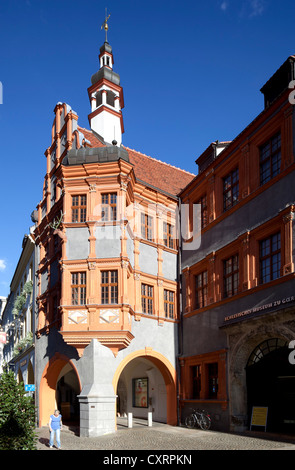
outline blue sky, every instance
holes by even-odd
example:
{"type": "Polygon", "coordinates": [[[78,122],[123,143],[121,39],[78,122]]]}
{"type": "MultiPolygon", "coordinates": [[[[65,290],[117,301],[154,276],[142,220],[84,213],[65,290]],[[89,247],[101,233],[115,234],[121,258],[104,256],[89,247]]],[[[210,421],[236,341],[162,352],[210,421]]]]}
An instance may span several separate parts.
{"type": "Polygon", "coordinates": [[[196,173],[195,160],[212,141],[232,139],[263,110],[263,97],[259,90],[268,79],[291,54],[295,53],[294,0],[212,0],[203,1],[149,0],[82,0],[10,0],[0,2],[0,80],[3,91],[3,102],[0,106],[1,166],[0,295],[6,295],[21,252],[22,240],[32,224],[30,215],[40,200],[46,165],[44,153],[50,142],[54,106],[60,101],[68,103],[78,114],[80,126],[89,128],[87,117],[90,111],[87,90],[91,83],[89,77],[98,70],[98,54],[105,37],[101,28],[106,6],[110,14],[108,38],[114,53],[114,70],[120,74],[125,99],[123,144],[151,156],[196,173]]]}

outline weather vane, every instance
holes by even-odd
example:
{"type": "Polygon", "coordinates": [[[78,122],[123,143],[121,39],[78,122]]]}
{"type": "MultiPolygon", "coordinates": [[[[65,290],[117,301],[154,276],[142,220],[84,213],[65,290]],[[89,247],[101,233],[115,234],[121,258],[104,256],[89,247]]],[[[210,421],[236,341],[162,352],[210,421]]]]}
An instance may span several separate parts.
{"type": "Polygon", "coordinates": [[[107,40],[107,36],[108,26],[107,22],[110,17],[110,13],[107,17],[107,8],[104,10],[106,11],[105,15],[105,19],[103,25],[102,23],[101,29],[104,29],[105,31],[105,42],[109,42],[107,40]]]}

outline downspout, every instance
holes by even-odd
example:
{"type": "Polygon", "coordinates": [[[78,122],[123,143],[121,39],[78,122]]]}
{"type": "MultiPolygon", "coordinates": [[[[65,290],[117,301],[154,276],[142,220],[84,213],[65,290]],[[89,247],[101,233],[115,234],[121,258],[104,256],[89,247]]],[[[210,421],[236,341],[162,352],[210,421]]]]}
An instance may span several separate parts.
{"type": "Polygon", "coordinates": [[[178,274],[179,296],[179,311],[178,334],[178,353],[176,359],[177,383],[177,422],[178,426],[181,426],[180,400],[180,385],[181,381],[180,372],[180,367],[179,360],[183,353],[183,320],[182,297],[182,281],[181,264],[182,246],[181,223],[181,200],[178,196],[178,225],[179,223],[178,232],[178,239],[179,244],[177,261],[178,265],[178,274]]]}

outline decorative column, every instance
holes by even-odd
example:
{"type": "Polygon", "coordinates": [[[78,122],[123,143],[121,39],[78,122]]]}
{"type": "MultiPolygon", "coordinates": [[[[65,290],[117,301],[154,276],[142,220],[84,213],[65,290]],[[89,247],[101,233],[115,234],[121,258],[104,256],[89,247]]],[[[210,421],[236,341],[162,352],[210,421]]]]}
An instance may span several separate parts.
{"type": "Polygon", "coordinates": [[[163,325],[164,321],[163,319],[164,315],[164,296],[163,281],[162,279],[158,279],[157,283],[158,293],[158,323],[159,325],[163,325]]]}
{"type": "Polygon", "coordinates": [[[248,231],[246,235],[243,239],[242,242],[242,252],[243,268],[242,275],[243,273],[242,282],[242,290],[244,291],[249,289],[250,285],[250,241],[249,236],[250,238],[250,234],[248,231]]]}
{"type": "Polygon", "coordinates": [[[208,179],[208,200],[209,204],[208,210],[209,222],[212,222],[215,218],[216,214],[216,210],[215,191],[215,176],[213,172],[215,170],[212,170],[211,174],[208,179]]]}
{"type": "Polygon", "coordinates": [[[283,275],[291,274],[294,270],[294,265],[292,256],[293,246],[293,239],[292,235],[293,229],[292,231],[294,213],[293,210],[295,209],[292,207],[291,211],[287,214],[283,216],[284,228],[284,256],[283,275]]]}
{"type": "Polygon", "coordinates": [[[191,294],[190,277],[190,273],[189,268],[186,268],[183,272],[183,276],[185,280],[185,305],[184,309],[185,313],[186,313],[190,312],[191,308],[191,294]]]}
{"type": "Polygon", "coordinates": [[[122,291],[121,289],[122,297],[121,295],[122,302],[120,303],[125,304],[129,304],[128,291],[128,286],[127,273],[129,265],[129,262],[126,260],[122,259],[121,262],[122,282],[122,291]]]}
{"type": "Polygon", "coordinates": [[[94,215],[96,204],[96,184],[90,184],[89,182],[89,188],[88,207],[87,224],[89,231],[89,257],[88,255],[89,260],[94,259],[96,259],[96,247],[95,226],[96,228],[95,213],[94,215]]]}
{"type": "Polygon", "coordinates": [[[215,252],[212,252],[210,256],[209,257],[208,280],[208,299],[210,304],[215,302],[216,300],[216,290],[215,279],[216,275],[215,270],[215,258],[216,260],[215,252]]]}
{"type": "Polygon", "coordinates": [[[140,273],[134,273],[134,306],[135,314],[134,318],[136,321],[140,321],[141,319],[140,311],[141,312],[142,311],[141,300],[141,288],[140,277],[140,273]]]}
{"type": "Polygon", "coordinates": [[[96,266],[96,262],[88,260],[88,274],[87,272],[88,277],[88,282],[87,280],[88,288],[88,292],[87,304],[93,304],[98,303],[97,292],[98,291],[97,286],[96,266]]]}

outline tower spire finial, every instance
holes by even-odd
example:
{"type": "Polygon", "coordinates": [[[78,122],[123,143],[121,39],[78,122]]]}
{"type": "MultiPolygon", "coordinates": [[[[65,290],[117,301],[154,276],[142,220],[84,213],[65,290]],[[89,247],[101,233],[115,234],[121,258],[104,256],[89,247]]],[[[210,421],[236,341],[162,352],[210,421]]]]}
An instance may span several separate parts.
{"type": "Polygon", "coordinates": [[[110,13],[107,17],[107,7],[105,10],[105,18],[104,22],[100,28],[105,30],[105,42],[109,42],[107,40],[107,36],[108,26],[107,22],[110,17],[110,13]]]}

